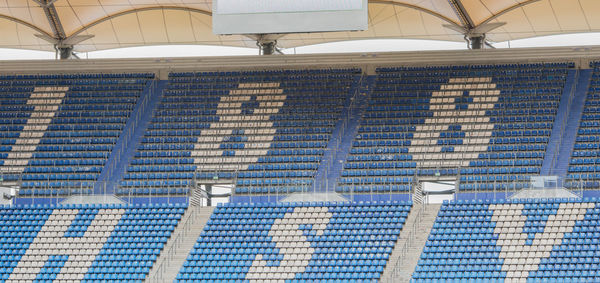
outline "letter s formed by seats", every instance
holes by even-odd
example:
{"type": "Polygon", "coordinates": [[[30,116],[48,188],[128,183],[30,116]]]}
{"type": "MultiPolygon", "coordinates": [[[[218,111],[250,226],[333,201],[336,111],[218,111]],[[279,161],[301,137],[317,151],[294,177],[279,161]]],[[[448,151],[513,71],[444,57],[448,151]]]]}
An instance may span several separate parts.
{"type": "Polygon", "coordinates": [[[313,231],[315,236],[322,236],[333,215],[327,209],[327,207],[295,207],[293,212],[287,212],[283,218],[279,218],[275,220],[268,234],[276,244],[280,256],[283,255],[283,258],[273,264],[264,259],[264,255],[258,254],[253,262],[247,274],[246,279],[257,282],[271,279],[280,280],[287,280],[294,279],[297,273],[303,273],[308,265],[315,251],[310,244],[304,230],[313,231]]]}

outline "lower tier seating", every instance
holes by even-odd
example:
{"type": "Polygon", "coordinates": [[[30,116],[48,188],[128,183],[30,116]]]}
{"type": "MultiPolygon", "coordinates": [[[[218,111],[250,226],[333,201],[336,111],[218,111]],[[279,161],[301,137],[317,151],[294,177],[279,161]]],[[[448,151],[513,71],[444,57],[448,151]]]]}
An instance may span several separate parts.
{"type": "Polygon", "coordinates": [[[259,281],[272,280],[345,280],[376,281],[380,278],[400,233],[412,203],[402,202],[375,202],[353,203],[312,202],[310,203],[275,203],[229,204],[217,207],[179,273],[176,281],[181,282],[227,280],[255,280],[259,281]]]}
{"type": "Polygon", "coordinates": [[[575,200],[571,199],[557,199],[553,200],[474,201],[447,203],[443,204],[429,236],[413,276],[414,282],[433,282],[451,279],[455,280],[488,282],[492,281],[501,282],[507,280],[518,282],[600,282],[600,200],[596,199],[575,200]]]}
{"type": "Polygon", "coordinates": [[[146,276],[184,213],[186,206],[162,204],[143,206],[115,205],[79,205],[68,205],[0,207],[0,281],[14,282],[51,281],[56,280],[65,281],[142,282],[146,276]]]}

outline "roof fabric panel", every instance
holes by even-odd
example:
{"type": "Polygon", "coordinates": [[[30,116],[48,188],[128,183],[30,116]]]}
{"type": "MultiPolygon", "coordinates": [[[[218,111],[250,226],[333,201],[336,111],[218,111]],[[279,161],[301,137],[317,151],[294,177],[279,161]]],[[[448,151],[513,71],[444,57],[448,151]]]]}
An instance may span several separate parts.
{"type": "MultiPolygon", "coordinates": [[[[95,37],[76,46],[76,51],[89,51],[131,46],[174,44],[202,44],[247,47],[257,48],[252,38],[238,35],[220,36],[212,34],[212,0],[58,0],[53,3],[67,37],[80,34],[91,35],[95,37]]],[[[475,26],[490,22],[507,22],[504,26],[487,33],[487,39],[497,42],[546,35],[579,32],[600,32],[600,1],[596,0],[458,0],[475,26]]],[[[313,44],[348,40],[400,38],[463,41],[463,35],[442,25],[463,25],[450,1],[444,0],[369,0],[369,27],[368,31],[320,33],[302,33],[277,36],[280,47],[287,48],[313,44]]],[[[0,0],[0,29],[5,32],[0,40],[0,47],[5,47],[44,50],[53,50],[51,44],[36,38],[35,34],[44,34],[56,37],[43,9],[38,3],[32,0],[0,0]]]]}

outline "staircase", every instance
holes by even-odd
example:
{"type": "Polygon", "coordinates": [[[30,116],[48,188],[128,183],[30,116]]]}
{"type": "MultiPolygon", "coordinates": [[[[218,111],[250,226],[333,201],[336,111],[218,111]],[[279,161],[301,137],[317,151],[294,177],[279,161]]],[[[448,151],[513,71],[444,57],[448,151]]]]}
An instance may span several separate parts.
{"type": "Polygon", "coordinates": [[[190,252],[204,228],[215,207],[208,207],[190,206],[184,215],[150,271],[148,276],[144,282],[173,282],[190,252]]]}
{"type": "Polygon", "coordinates": [[[579,70],[579,74],[574,89],[574,95],[569,108],[567,121],[563,132],[557,158],[549,172],[552,175],[556,175],[563,180],[567,173],[568,168],[572,152],[574,146],[581,117],[585,106],[585,102],[589,86],[592,72],[589,68],[584,70],[579,70]]]}
{"type": "Polygon", "coordinates": [[[197,186],[196,186],[192,188],[191,197],[189,198],[189,202],[191,206],[202,206],[203,200],[203,195],[201,191],[202,189],[197,186]]]}
{"type": "Polygon", "coordinates": [[[423,204],[424,195],[423,192],[423,184],[420,182],[413,182],[413,187],[414,189],[412,195],[412,200],[414,204],[423,204]]]}
{"type": "Polygon", "coordinates": [[[422,204],[414,204],[408,216],[403,228],[395,245],[387,265],[383,272],[381,282],[409,282],[417,265],[424,247],[434,223],[441,205],[439,204],[432,204],[428,205],[422,204]]]}
{"type": "Polygon", "coordinates": [[[129,118],[104,167],[95,184],[94,189],[94,194],[113,194],[115,189],[118,187],[118,183],[124,176],[126,167],[134,156],[137,146],[141,141],[146,129],[152,118],[155,109],[161,99],[163,91],[169,81],[153,80],[147,84],[141,96],[133,110],[129,118]]]}
{"type": "Polygon", "coordinates": [[[344,107],[342,118],[338,120],[333,131],[322,161],[317,172],[315,179],[315,190],[320,192],[335,191],[335,186],[343,168],[344,162],[352,146],[352,142],[357,133],[361,118],[366,108],[375,80],[375,76],[366,76],[364,75],[355,77],[350,90],[352,96],[346,103],[344,107]]]}
{"type": "Polygon", "coordinates": [[[558,151],[563,137],[564,129],[565,129],[570,108],[574,94],[578,71],[574,69],[569,69],[567,75],[565,83],[554,123],[541,169],[541,175],[544,176],[550,175],[558,156],[558,151]]]}

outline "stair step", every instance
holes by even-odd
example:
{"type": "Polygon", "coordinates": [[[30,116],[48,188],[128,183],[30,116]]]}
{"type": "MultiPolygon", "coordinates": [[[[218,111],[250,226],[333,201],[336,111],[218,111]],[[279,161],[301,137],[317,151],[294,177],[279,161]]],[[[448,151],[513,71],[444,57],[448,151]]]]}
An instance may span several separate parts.
{"type": "MultiPolygon", "coordinates": [[[[563,124],[567,124],[564,126],[564,132],[560,132],[561,125],[557,125],[560,121],[556,121],[552,132],[552,136],[557,135],[561,137],[557,143],[558,148],[554,149],[554,153],[546,154],[544,161],[542,175],[556,175],[562,178],[566,176],[572,152],[574,146],[581,117],[582,116],[592,73],[592,69],[578,70],[573,83],[573,95],[568,112],[562,115],[567,117],[563,124]]],[[[553,151],[550,144],[547,152],[553,151]]],[[[564,102],[561,98],[561,107],[563,102],[568,103],[568,99],[564,102]]],[[[567,106],[562,107],[566,108],[567,106]]]]}
{"type": "Polygon", "coordinates": [[[94,189],[94,193],[113,193],[116,186],[123,178],[126,170],[125,170],[130,161],[134,156],[137,146],[141,141],[144,135],[146,129],[152,118],[154,110],[159,103],[164,89],[168,82],[162,81],[150,81],[145,87],[143,92],[130,115],[131,118],[126,123],[118,140],[114,146],[115,150],[113,150],[106,162],[104,167],[95,184],[94,189]],[[125,148],[124,151],[116,150],[119,148],[125,148]],[[133,133],[131,135],[123,134],[129,132],[133,133]],[[122,147],[128,144],[131,146],[122,147]],[[135,120],[136,116],[139,119],[135,120]]]}
{"type": "Polygon", "coordinates": [[[152,268],[145,282],[173,282],[186,259],[209,219],[215,207],[203,207],[191,206],[186,212],[159,256],[152,268]],[[176,248],[174,245],[179,237],[184,237],[176,248]],[[169,250],[172,250],[173,255],[169,258],[169,250]],[[169,267],[161,271],[161,266],[169,267]]]}
{"type": "Polygon", "coordinates": [[[316,190],[320,191],[333,190],[337,185],[337,181],[343,170],[344,161],[349,153],[352,146],[352,142],[358,131],[362,114],[365,111],[372,87],[374,80],[368,80],[369,76],[360,75],[355,77],[350,90],[352,98],[347,100],[343,112],[342,117],[349,117],[348,123],[344,123],[344,119],[339,119],[332,134],[332,138],[328,144],[328,147],[323,157],[315,178],[316,190]]]}
{"type": "Polygon", "coordinates": [[[382,282],[408,282],[415,268],[423,248],[427,240],[430,231],[435,221],[435,217],[424,217],[427,215],[436,215],[441,205],[428,205],[415,203],[412,208],[401,232],[398,240],[391,255],[387,265],[382,275],[382,282]],[[412,240],[406,250],[407,253],[404,261],[400,257],[402,253],[402,248],[409,239],[411,232],[414,233],[412,240]],[[419,221],[419,226],[414,230],[409,228],[417,221],[417,215],[421,212],[423,216],[419,221]],[[421,211],[422,205],[426,206],[422,213],[421,211]],[[398,260],[402,260],[402,264],[398,265],[398,260]]]}

